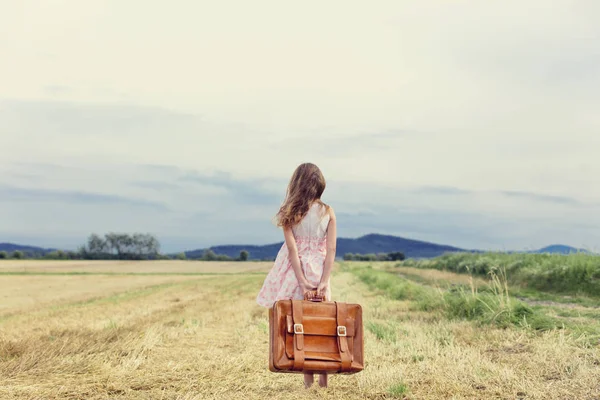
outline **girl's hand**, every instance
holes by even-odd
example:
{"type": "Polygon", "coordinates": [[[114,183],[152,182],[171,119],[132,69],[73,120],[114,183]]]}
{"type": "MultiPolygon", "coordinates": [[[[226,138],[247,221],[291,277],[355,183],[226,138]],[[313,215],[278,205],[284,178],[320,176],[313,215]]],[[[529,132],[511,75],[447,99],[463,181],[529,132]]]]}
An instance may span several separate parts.
{"type": "Polygon", "coordinates": [[[323,282],[320,282],[317,288],[317,295],[321,296],[325,296],[328,287],[327,283],[323,282]]]}
{"type": "Polygon", "coordinates": [[[309,292],[315,289],[314,288],[313,285],[308,282],[308,280],[304,280],[306,281],[300,283],[300,287],[302,291],[303,296],[308,292],[309,292]]]}

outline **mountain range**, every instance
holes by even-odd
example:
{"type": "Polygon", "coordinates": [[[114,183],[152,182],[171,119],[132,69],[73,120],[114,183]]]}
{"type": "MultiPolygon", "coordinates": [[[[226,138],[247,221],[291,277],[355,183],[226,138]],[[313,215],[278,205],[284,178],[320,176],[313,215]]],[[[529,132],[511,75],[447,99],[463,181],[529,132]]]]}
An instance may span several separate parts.
{"type": "Polygon", "coordinates": [[[554,244],[556,245],[551,245],[538,250],[531,251],[530,253],[543,253],[560,254],[583,253],[590,253],[590,251],[584,249],[580,249],[569,246],[558,244],[554,244]]]}
{"type": "MultiPolygon", "coordinates": [[[[430,258],[438,256],[446,252],[469,251],[460,248],[421,241],[413,240],[395,236],[373,234],[369,234],[355,239],[347,238],[338,238],[336,252],[340,258],[345,254],[350,253],[366,254],[373,253],[385,253],[401,251],[409,258],[430,258]]],[[[279,242],[262,246],[250,245],[232,245],[216,246],[209,248],[218,254],[222,254],[237,258],[242,250],[248,251],[251,259],[272,259],[276,257],[277,253],[282,246],[284,242],[279,242]]],[[[184,252],[188,258],[196,258],[201,256],[206,249],[198,249],[184,252]]]]}
{"type": "Polygon", "coordinates": [[[51,252],[56,249],[48,249],[34,246],[24,245],[9,243],[0,243],[0,251],[4,251],[10,253],[16,251],[20,251],[27,255],[39,254],[44,255],[51,252]]]}
{"type": "MultiPolygon", "coordinates": [[[[403,252],[407,258],[433,258],[448,252],[481,252],[481,250],[469,250],[447,245],[437,244],[423,241],[408,239],[396,236],[376,234],[370,234],[357,238],[338,238],[336,252],[339,258],[348,253],[361,254],[378,253],[403,252]]],[[[276,257],[277,253],[285,242],[272,243],[274,244],[260,245],[222,245],[209,248],[217,254],[223,254],[237,258],[242,250],[248,251],[251,259],[272,259],[276,257]]],[[[588,251],[564,245],[552,245],[538,250],[530,251],[528,253],[541,253],[564,254],[588,251]]],[[[198,249],[184,252],[188,258],[199,258],[207,249],[198,249]]]]}
{"type": "MultiPolygon", "coordinates": [[[[479,250],[469,250],[451,246],[404,238],[396,236],[376,234],[369,234],[356,238],[338,238],[336,251],[339,258],[348,253],[361,254],[378,253],[403,252],[407,258],[431,258],[439,256],[447,252],[479,252],[479,250]]],[[[211,250],[217,254],[223,254],[234,258],[239,256],[242,250],[248,251],[251,259],[274,259],[284,242],[262,245],[222,245],[210,247],[211,250]]],[[[0,243],[0,251],[12,252],[19,249],[27,254],[35,253],[45,254],[54,250],[32,246],[28,246],[9,243],[0,243]]],[[[531,251],[527,253],[544,253],[565,254],[587,251],[568,246],[558,244],[531,251]]],[[[208,249],[204,248],[184,252],[188,258],[199,258],[208,249]]]]}

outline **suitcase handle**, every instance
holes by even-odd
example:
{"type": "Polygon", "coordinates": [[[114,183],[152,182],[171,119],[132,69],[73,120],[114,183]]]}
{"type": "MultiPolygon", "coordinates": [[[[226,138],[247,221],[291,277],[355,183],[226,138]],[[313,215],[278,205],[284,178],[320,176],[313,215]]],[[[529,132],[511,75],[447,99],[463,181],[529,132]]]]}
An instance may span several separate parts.
{"type": "Polygon", "coordinates": [[[318,302],[323,302],[327,301],[325,295],[322,296],[318,295],[316,289],[312,289],[314,290],[307,291],[304,295],[304,299],[305,301],[318,302]],[[309,297],[309,294],[313,295],[309,297]]]}

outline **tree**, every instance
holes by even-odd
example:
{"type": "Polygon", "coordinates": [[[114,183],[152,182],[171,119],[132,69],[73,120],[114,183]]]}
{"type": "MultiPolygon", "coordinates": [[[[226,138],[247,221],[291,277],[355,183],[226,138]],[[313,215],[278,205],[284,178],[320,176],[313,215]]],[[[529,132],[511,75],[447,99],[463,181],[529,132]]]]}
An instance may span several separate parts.
{"type": "Polygon", "coordinates": [[[76,251],[77,257],[81,259],[90,259],[91,257],[89,252],[88,251],[87,246],[83,245],[84,246],[79,246],[77,250],[76,251]]]}
{"type": "Polygon", "coordinates": [[[53,251],[45,255],[44,258],[49,259],[58,260],[63,259],[67,259],[67,253],[61,250],[56,250],[58,251],[53,251]]]}
{"type": "Polygon", "coordinates": [[[119,259],[132,260],[155,259],[159,258],[160,243],[157,238],[150,234],[136,233],[131,235],[123,233],[117,233],[111,232],[104,235],[104,238],[99,235],[94,233],[89,236],[86,245],[82,246],[78,249],[76,257],[84,259],[119,259]]]}
{"type": "Polygon", "coordinates": [[[202,260],[207,261],[214,261],[217,259],[217,255],[215,254],[213,250],[209,249],[203,252],[202,260]]]}
{"type": "Polygon", "coordinates": [[[239,257],[240,261],[247,261],[249,258],[249,252],[245,250],[242,250],[239,257]]]}
{"type": "Polygon", "coordinates": [[[350,261],[355,260],[355,255],[352,253],[346,253],[345,255],[344,253],[343,259],[346,261],[350,261]]]}
{"type": "Polygon", "coordinates": [[[87,244],[87,248],[90,253],[99,256],[107,251],[107,245],[108,247],[107,241],[98,235],[94,233],[89,236],[87,244]]]}
{"type": "Polygon", "coordinates": [[[389,261],[390,259],[388,254],[386,253],[378,253],[377,256],[377,261],[389,261]]]}
{"type": "Polygon", "coordinates": [[[391,261],[401,261],[405,260],[405,254],[401,252],[391,252],[393,253],[388,253],[388,256],[391,261]]]}
{"type": "Polygon", "coordinates": [[[175,256],[175,259],[180,260],[186,260],[187,258],[186,254],[183,252],[180,253],[175,256]]]}
{"type": "Polygon", "coordinates": [[[144,255],[148,258],[155,258],[158,256],[160,249],[160,243],[157,238],[150,234],[142,235],[141,239],[143,243],[144,255]]]}
{"type": "Polygon", "coordinates": [[[12,253],[12,258],[15,259],[23,259],[24,257],[24,253],[21,251],[17,250],[12,253]]]}
{"type": "Polygon", "coordinates": [[[112,233],[105,234],[105,238],[108,250],[112,253],[117,255],[120,259],[123,252],[124,243],[123,242],[123,235],[116,233],[112,233]]]}
{"type": "Polygon", "coordinates": [[[0,251],[0,259],[7,259],[8,257],[8,253],[5,251],[0,251]]]}
{"type": "Polygon", "coordinates": [[[364,261],[377,261],[377,255],[373,253],[369,253],[369,254],[364,255],[364,261]]]}

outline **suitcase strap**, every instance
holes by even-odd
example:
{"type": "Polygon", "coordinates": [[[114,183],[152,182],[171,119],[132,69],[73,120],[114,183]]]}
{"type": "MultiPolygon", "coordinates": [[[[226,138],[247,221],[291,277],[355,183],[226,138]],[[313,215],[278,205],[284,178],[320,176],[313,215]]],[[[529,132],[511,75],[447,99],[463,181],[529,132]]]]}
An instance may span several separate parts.
{"type": "Polygon", "coordinates": [[[337,332],[338,347],[340,352],[341,364],[341,372],[349,372],[351,368],[352,360],[352,356],[349,350],[347,338],[347,329],[346,325],[347,321],[347,307],[346,303],[341,303],[335,302],[336,306],[337,332]]]}
{"type": "MultiPolygon", "coordinates": [[[[296,300],[291,300],[292,304],[292,313],[294,337],[294,348],[295,346],[294,357],[293,370],[299,371],[303,371],[305,362],[304,341],[303,314],[302,301],[296,300]]],[[[336,308],[337,332],[337,339],[341,362],[341,368],[340,372],[350,372],[352,363],[352,355],[350,352],[347,339],[347,304],[343,303],[335,302],[336,308]]]]}
{"type": "Polygon", "coordinates": [[[294,354],[294,362],[293,369],[298,371],[302,371],[304,367],[305,356],[304,351],[304,331],[302,321],[303,318],[302,301],[292,300],[292,315],[294,326],[293,325],[294,337],[294,345],[295,349],[294,354]]]}

